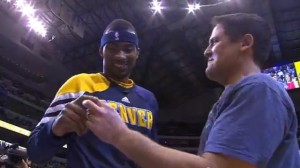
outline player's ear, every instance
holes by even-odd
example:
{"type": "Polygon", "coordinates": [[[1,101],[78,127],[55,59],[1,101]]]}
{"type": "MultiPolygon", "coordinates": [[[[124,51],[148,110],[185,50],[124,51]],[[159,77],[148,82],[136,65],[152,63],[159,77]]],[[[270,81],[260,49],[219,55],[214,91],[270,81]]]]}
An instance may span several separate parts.
{"type": "Polygon", "coordinates": [[[140,48],[138,46],[136,49],[136,59],[140,58],[139,57],[140,52],[140,48]]]}
{"type": "Polygon", "coordinates": [[[99,48],[99,54],[103,59],[103,48],[99,48]]]}

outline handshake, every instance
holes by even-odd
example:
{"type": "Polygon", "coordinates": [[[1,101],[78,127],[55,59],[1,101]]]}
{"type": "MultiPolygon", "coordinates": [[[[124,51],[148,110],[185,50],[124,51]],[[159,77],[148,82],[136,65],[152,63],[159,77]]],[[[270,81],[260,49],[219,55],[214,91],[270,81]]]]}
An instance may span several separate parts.
{"type": "Polygon", "coordinates": [[[96,97],[84,95],[77,99],[65,105],[65,107],[56,118],[52,126],[52,131],[55,136],[63,136],[69,133],[75,132],[79,136],[86,134],[87,130],[91,130],[96,136],[107,143],[111,143],[116,140],[119,134],[126,132],[126,130],[129,130],[126,125],[121,119],[119,115],[115,109],[110,106],[103,100],[101,100],[96,97]]]}

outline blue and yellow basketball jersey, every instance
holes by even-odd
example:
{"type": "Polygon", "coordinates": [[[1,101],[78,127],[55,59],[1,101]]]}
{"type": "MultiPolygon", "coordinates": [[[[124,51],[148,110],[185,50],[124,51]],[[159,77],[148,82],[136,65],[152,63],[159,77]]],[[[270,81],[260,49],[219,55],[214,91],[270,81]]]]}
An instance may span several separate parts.
{"type": "MultiPolygon", "coordinates": [[[[74,100],[85,94],[94,96],[106,101],[119,113],[122,119],[127,125],[131,129],[138,131],[154,140],[156,139],[155,126],[155,121],[158,110],[158,104],[153,94],[149,91],[137,85],[130,79],[130,83],[123,83],[115,81],[106,77],[99,73],[94,74],[82,74],[76,75],[66,81],[58,91],[50,106],[46,111],[42,119],[34,131],[30,138],[38,138],[43,135],[48,136],[47,134],[39,133],[39,131],[43,131],[42,127],[51,127],[55,118],[64,108],[65,104],[74,100]]],[[[65,137],[68,146],[67,153],[68,167],[108,168],[109,167],[138,167],[124,155],[111,145],[105,143],[100,140],[89,130],[86,134],[79,136],[72,134],[65,137]]],[[[45,128],[49,133],[49,128],[45,128]]],[[[51,137],[48,141],[52,141],[51,137]]],[[[123,142],[127,144],[131,142],[123,142]]]]}

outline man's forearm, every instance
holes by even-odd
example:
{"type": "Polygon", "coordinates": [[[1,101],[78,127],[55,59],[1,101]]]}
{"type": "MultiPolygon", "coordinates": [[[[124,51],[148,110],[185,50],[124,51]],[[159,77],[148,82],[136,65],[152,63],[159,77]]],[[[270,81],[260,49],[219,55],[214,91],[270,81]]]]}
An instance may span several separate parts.
{"type": "Polygon", "coordinates": [[[152,167],[159,168],[205,168],[212,167],[205,158],[198,156],[186,153],[179,151],[164,147],[152,141],[148,138],[137,132],[129,130],[121,135],[120,138],[114,145],[127,156],[139,165],[145,168],[154,168],[152,167]]]}

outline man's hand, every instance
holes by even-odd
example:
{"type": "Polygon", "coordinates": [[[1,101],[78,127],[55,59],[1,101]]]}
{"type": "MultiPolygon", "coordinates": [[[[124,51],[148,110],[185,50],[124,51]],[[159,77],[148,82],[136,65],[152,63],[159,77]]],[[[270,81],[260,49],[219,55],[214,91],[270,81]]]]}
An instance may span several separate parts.
{"type": "Polygon", "coordinates": [[[114,144],[118,143],[119,138],[124,134],[128,133],[130,131],[127,127],[126,125],[121,119],[119,115],[114,108],[113,108],[103,101],[99,100],[95,102],[88,100],[85,101],[83,101],[83,105],[87,108],[88,108],[89,113],[88,115],[88,119],[86,123],[87,127],[100,139],[107,143],[114,144]]]}
{"type": "Polygon", "coordinates": [[[68,133],[75,132],[78,134],[76,135],[81,135],[85,133],[87,129],[85,124],[86,120],[86,112],[83,106],[82,107],[82,103],[84,100],[88,100],[96,102],[98,100],[96,97],[83,95],[77,99],[65,105],[65,109],[60,112],[60,113],[56,118],[52,126],[52,131],[54,135],[58,136],[62,136],[68,133]]]}

